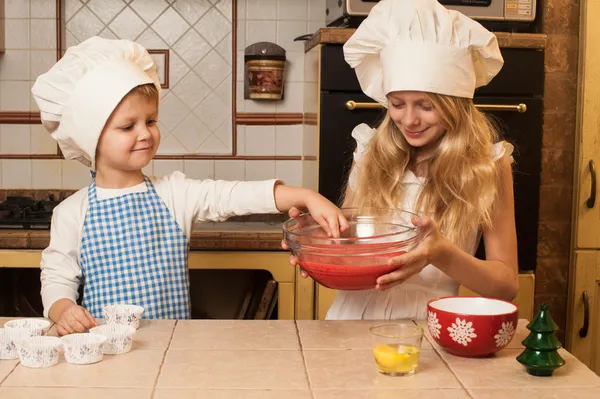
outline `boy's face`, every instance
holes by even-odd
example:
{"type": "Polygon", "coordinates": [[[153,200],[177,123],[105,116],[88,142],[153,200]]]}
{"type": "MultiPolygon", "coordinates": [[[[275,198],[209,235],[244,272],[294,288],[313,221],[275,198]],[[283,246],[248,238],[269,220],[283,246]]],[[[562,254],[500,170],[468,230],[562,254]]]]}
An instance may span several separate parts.
{"type": "Polygon", "coordinates": [[[124,98],[111,115],[102,132],[97,147],[96,168],[107,168],[117,171],[127,172],[140,170],[150,163],[157,151],[160,140],[160,133],[157,125],[158,109],[157,99],[144,97],[137,94],[131,94],[124,98]]]}

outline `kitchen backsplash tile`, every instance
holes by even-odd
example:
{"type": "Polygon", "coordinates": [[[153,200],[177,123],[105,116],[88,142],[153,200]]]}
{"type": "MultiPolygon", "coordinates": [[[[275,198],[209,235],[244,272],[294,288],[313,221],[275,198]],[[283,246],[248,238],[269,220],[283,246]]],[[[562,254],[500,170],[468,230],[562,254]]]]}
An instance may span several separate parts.
{"type": "MultiPolygon", "coordinates": [[[[63,14],[64,44],[70,47],[95,34],[108,38],[126,38],[136,40],[149,49],[169,49],[169,88],[163,90],[160,127],[162,139],[159,155],[231,155],[233,146],[231,118],[232,74],[236,76],[236,111],[254,113],[301,113],[303,109],[304,55],[302,42],[294,42],[293,38],[324,26],[325,0],[237,0],[237,63],[232,67],[232,0],[64,0],[63,14]],[[277,102],[244,100],[243,96],[244,48],[258,41],[271,41],[283,46],[287,52],[287,62],[284,100],[277,102]]],[[[54,0],[0,0],[6,2],[7,32],[7,50],[0,58],[0,111],[39,112],[30,91],[37,76],[47,71],[56,61],[56,10],[54,0]]],[[[279,170],[301,185],[303,162],[288,160],[269,161],[255,160],[158,160],[144,169],[144,173],[158,175],[176,165],[192,177],[234,178],[238,179],[275,177],[279,170]]],[[[240,125],[236,127],[238,156],[303,156],[304,133],[301,125],[255,126],[240,125]]],[[[28,165],[28,177],[22,183],[26,186],[56,184],[56,188],[77,189],[89,184],[89,169],[75,161],[55,160],[12,160],[28,165]],[[47,166],[47,173],[60,173],[60,179],[44,177],[42,164],[47,166]]],[[[1,125],[0,130],[0,154],[56,154],[56,143],[40,125],[1,125]]],[[[7,178],[7,186],[18,182],[7,178]]]]}
{"type": "Polygon", "coordinates": [[[32,188],[31,160],[9,159],[2,159],[2,169],[1,173],[2,177],[2,188],[9,189],[27,189],[32,188]]]}
{"type": "Polygon", "coordinates": [[[31,160],[31,179],[32,187],[43,189],[50,189],[62,187],[62,172],[61,163],[53,160],[31,160]]]}

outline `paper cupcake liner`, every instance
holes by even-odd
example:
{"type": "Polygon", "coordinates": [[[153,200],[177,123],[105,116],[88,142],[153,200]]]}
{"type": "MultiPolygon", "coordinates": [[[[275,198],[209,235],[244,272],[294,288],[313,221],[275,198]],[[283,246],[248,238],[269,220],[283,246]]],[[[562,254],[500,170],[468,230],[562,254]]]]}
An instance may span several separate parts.
{"type": "Polygon", "coordinates": [[[115,304],[111,305],[108,305],[103,308],[103,315],[107,324],[117,324],[128,325],[138,329],[144,311],[143,307],[135,305],[119,304],[115,304]]]}
{"type": "Polygon", "coordinates": [[[57,364],[59,359],[59,354],[61,346],[61,342],[58,337],[44,336],[34,336],[23,340],[18,343],[18,356],[22,365],[25,367],[34,368],[43,368],[52,366],[57,364]]]}
{"type": "Polygon", "coordinates": [[[39,336],[46,335],[49,330],[51,326],[51,322],[45,319],[14,319],[16,320],[11,320],[5,323],[4,328],[21,328],[25,329],[30,330],[32,336],[39,336]]]}
{"type": "Polygon", "coordinates": [[[81,333],[79,334],[73,334],[61,337],[61,341],[64,352],[65,360],[72,364],[90,364],[100,362],[103,358],[103,346],[107,339],[106,337],[97,334],[89,333],[81,333]]]}
{"type": "Polygon", "coordinates": [[[31,337],[30,331],[26,329],[16,328],[0,328],[0,359],[5,360],[16,359],[18,358],[17,347],[18,343],[24,339],[31,337]]]}
{"type": "Polygon", "coordinates": [[[103,353],[111,355],[127,353],[132,349],[133,337],[136,331],[134,327],[128,325],[112,324],[108,324],[92,328],[89,332],[107,337],[107,340],[103,346],[103,353]]]}

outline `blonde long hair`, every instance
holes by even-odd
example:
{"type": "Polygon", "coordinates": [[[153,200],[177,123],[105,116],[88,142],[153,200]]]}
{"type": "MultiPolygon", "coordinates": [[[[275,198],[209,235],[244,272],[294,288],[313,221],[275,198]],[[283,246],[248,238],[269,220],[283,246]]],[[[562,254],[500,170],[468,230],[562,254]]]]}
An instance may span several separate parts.
{"type": "MultiPolygon", "coordinates": [[[[491,216],[498,196],[499,166],[492,158],[492,144],[498,140],[498,131],[492,122],[476,108],[470,99],[427,93],[435,109],[439,112],[446,131],[440,140],[432,158],[428,160],[427,176],[416,203],[416,211],[422,210],[437,223],[442,233],[456,244],[461,245],[474,230],[491,224],[491,216]]],[[[414,167],[416,150],[409,145],[388,113],[378,128],[361,160],[356,191],[353,195],[352,205],[356,207],[373,207],[398,208],[404,195],[403,177],[410,167],[414,167]]]]}

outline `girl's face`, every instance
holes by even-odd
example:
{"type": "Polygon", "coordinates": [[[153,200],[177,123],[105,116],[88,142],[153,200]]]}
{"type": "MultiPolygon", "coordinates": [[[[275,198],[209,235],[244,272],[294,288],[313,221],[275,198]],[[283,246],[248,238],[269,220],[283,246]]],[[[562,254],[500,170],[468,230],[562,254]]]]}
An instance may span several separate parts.
{"type": "Polygon", "coordinates": [[[434,107],[428,96],[424,92],[408,91],[389,92],[388,97],[388,111],[390,116],[409,144],[413,147],[417,148],[419,152],[424,152],[428,153],[436,148],[438,140],[443,136],[446,130],[439,113],[434,107]]]}
{"type": "Polygon", "coordinates": [[[157,99],[149,98],[135,94],[130,94],[118,105],[107,122],[100,137],[97,148],[96,168],[107,168],[114,171],[123,172],[139,171],[148,164],[156,153],[160,142],[160,133],[157,125],[158,109],[157,99]]]}

